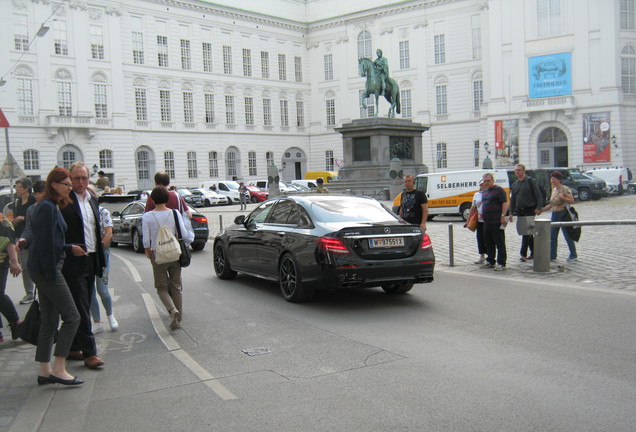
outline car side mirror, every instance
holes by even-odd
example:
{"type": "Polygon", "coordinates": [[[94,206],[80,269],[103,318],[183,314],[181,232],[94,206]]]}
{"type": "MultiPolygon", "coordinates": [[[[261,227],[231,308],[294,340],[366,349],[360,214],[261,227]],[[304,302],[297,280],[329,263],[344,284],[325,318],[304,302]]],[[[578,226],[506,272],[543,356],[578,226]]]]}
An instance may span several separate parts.
{"type": "Polygon", "coordinates": [[[120,212],[118,211],[113,211],[111,214],[112,217],[118,217],[120,216],[120,212]]]}
{"type": "Polygon", "coordinates": [[[234,223],[237,225],[241,225],[244,224],[245,220],[245,215],[239,215],[234,219],[234,223]]]}

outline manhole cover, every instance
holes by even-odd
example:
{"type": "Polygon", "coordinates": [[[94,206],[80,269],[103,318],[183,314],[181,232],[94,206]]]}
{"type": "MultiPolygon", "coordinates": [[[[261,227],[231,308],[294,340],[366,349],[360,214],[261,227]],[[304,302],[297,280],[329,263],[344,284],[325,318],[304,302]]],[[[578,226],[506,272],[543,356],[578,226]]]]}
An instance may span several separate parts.
{"type": "Polygon", "coordinates": [[[263,347],[259,348],[246,349],[242,350],[242,352],[250,356],[255,356],[259,355],[268,354],[272,352],[268,349],[263,347]]]}

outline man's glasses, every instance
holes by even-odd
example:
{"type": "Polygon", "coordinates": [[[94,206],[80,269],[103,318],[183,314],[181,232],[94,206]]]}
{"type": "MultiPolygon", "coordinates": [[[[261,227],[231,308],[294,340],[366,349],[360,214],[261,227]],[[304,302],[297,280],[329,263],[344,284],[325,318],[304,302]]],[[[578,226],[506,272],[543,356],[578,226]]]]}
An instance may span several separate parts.
{"type": "Polygon", "coordinates": [[[66,187],[67,188],[71,188],[74,186],[70,183],[62,182],[55,182],[66,187]]]}
{"type": "Polygon", "coordinates": [[[89,177],[72,177],[72,180],[79,181],[88,181],[89,179],[89,177]]]}

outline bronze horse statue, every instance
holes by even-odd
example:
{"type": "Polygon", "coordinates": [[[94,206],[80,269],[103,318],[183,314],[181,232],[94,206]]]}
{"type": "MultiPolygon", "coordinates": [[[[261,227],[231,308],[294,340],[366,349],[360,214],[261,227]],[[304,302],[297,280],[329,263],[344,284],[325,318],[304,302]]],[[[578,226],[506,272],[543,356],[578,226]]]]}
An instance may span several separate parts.
{"type": "MultiPolygon", "coordinates": [[[[376,109],[374,115],[376,118],[378,115],[377,110],[381,89],[381,79],[374,66],[373,61],[368,58],[359,58],[359,70],[360,76],[366,77],[365,92],[362,94],[361,105],[365,110],[367,107],[366,102],[366,98],[373,94],[375,95],[375,103],[376,109]]],[[[399,87],[394,79],[388,77],[384,94],[386,100],[391,104],[387,116],[394,119],[396,111],[399,115],[401,111],[400,94],[399,87]]]]}

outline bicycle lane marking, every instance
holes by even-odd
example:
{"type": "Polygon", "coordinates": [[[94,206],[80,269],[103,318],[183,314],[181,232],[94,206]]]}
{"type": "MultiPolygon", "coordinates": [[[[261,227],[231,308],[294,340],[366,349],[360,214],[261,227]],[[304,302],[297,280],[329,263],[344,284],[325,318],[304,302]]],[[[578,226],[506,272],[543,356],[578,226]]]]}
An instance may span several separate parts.
{"type": "Polygon", "coordinates": [[[194,360],[186,351],[182,349],[177,341],[172,336],[164,325],[159,314],[151,295],[145,290],[141,282],[143,281],[139,273],[131,262],[125,258],[117,256],[127,267],[131,272],[133,278],[142,292],[142,297],[148,314],[154,329],[157,335],[164,345],[181,363],[204,383],[209,388],[223,400],[234,400],[238,398],[217,379],[194,360]]]}

